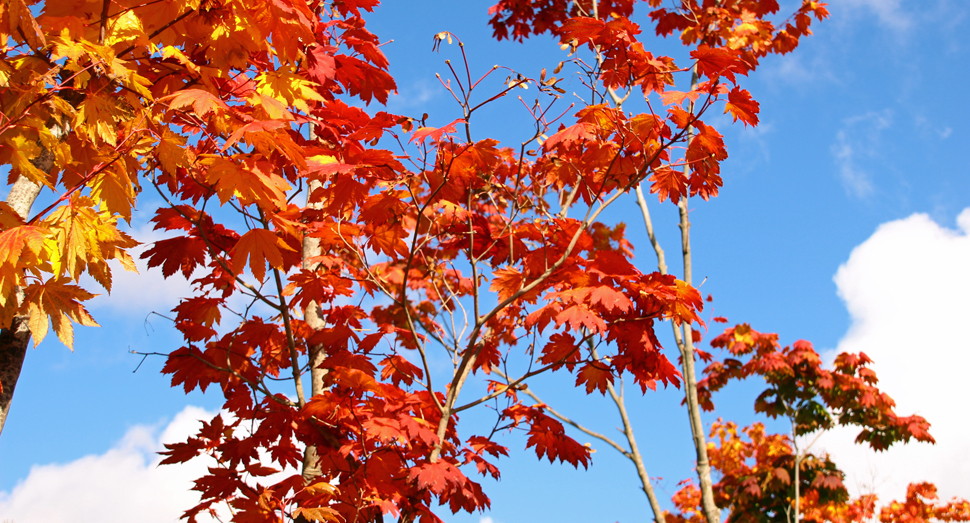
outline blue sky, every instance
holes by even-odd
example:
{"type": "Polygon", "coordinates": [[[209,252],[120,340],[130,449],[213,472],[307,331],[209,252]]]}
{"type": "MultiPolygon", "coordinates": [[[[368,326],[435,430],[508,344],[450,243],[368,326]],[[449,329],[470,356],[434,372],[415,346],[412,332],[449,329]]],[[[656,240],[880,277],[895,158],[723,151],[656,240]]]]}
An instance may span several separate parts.
{"type": "MultiPolygon", "coordinates": [[[[830,4],[832,16],[790,56],[768,58],[745,84],[761,104],[761,125],[754,129],[715,119],[732,155],[723,167],[725,187],[712,202],[692,202],[695,283],[714,296],[713,313],[780,335],[783,344],[807,338],[820,350],[861,350],[873,357],[886,391],[900,403],[899,413],[921,412],[933,424],[939,446],[896,449],[876,457],[848,444],[852,435],[835,431],[819,441],[850,473],[849,488],[898,496],[908,480],[934,479],[944,495],[970,496],[970,475],[952,464],[970,462],[970,445],[961,441],[968,430],[960,372],[969,363],[970,343],[960,335],[970,316],[970,238],[970,173],[966,161],[970,107],[962,89],[970,80],[969,5],[961,0],[844,0],[830,4]]],[[[53,521],[130,521],[130,509],[139,508],[147,521],[171,521],[192,502],[184,493],[188,479],[199,471],[154,467],[159,442],[183,437],[204,409],[217,410],[219,398],[170,389],[158,357],[144,361],[128,352],[166,352],[181,345],[169,322],[151,312],[166,314],[188,287],[150,270],[119,276],[112,297],[99,297],[91,308],[102,329],[78,328],[73,354],[51,337],[29,354],[0,444],[0,520],[53,521]]],[[[447,72],[443,60],[459,58],[455,46],[431,53],[432,35],[446,29],[463,39],[474,70],[483,72],[496,63],[533,75],[556,64],[566,54],[547,36],[521,44],[491,41],[486,11],[491,1],[449,2],[414,0],[389,2],[369,18],[370,29],[389,42],[384,48],[401,91],[387,110],[417,116],[428,112],[431,126],[448,123],[461,115],[434,75],[447,72]]],[[[446,516],[445,521],[509,523],[541,520],[625,522],[647,519],[648,508],[631,465],[601,444],[589,471],[537,461],[517,435],[503,439],[513,455],[499,462],[503,480],[484,483],[493,505],[489,514],[446,516]]],[[[692,458],[686,414],[679,408],[680,390],[654,393],[629,405],[651,476],[660,476],[657,493],[667,505],[680,480],[692,476],[692,458]]],[[[550,378],[532,387],[552,405],[606,433],[619,424],[608,403],[569,391],[568,380],[550,378]]],[[[515,143],[519,136],[513,104],[484,113],[475,133],[515,143]]],[[[715,398],[721,416],[748,424],[757,387],[752,384],[732,388],[715,398]]],[[[643,269],[655,264],[631,196],[619,202],[612,219],[627,221],[643,269]]],[[[652,211],[659,236],[671,259],[677,243],[676,208],[653,202],[652,211]]],[[[133,223],[135,238],[147,242],[157,238],[144,223],[133,223]]],[[[646,40],[648,48],[677,52],[674,42],[646,40]]],[[[481,422],[472,410],[462,421],[472,426],[481,422]]],[[[149,199],[138,202],[145,210],[158,203],[149,199]]]]}

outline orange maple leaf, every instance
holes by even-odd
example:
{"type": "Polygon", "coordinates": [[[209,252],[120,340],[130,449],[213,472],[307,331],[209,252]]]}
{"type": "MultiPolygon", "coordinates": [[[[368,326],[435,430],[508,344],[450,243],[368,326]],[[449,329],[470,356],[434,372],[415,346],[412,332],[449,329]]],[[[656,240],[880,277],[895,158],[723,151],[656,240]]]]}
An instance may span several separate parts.
{"type": "Polygon", "coordinates": [[[513,267],[509,267],[505,269],[500,269],[493,271],[493,278],[490,287],[490,291],[497,292],[499,301],[503,301],[512,296],[521,289],[524,281],[524,275],[518,270],[513,267]]]}
{"type": "Polygon", "coordinates": [[[170,109],[175,110],[191,107],[193,112],[201,118],[211,112],[228,110],[228,106],[220,99],[214,95],[206,91],[198,89],[185,89],[159,99],[158,102],[168,102],[170,109]]]}
{"type": "Polygon", "coordinates": [[[267,262],[273,269],[284,269],[283,257],[281,249],[294,250],[272,231],[264,229],[253,229],[242,236],[237,243],[232,255],[232,271],[238,275],[244,270],[248,258],[251,272],[256,279],[260,281],[264,280],[267,262]]]}
{"type": "Polygon", "coordinates": [[[587,394],[591,393],[594,389],[598,389],[604,396],[609,384],[613,383],[614,379],[613,374],[608,366],[598,361],[591,361],[582,367],[577,375],[576,384],[578,386],[585,383],[587,394]]]}

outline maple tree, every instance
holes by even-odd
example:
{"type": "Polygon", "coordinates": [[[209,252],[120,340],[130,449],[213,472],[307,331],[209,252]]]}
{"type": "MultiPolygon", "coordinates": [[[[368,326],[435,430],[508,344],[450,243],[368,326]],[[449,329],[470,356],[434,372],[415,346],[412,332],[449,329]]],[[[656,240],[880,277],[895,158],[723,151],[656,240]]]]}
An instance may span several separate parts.
{"type": "MultiPolygon", "coordinates": [[[[792,52],[813,21],[826,18],[825,5],[807,0],[782,23],[769,21],[780,9],[774,0],[686,1],[664,8],[659,0],[501,1],[489,11],[495,38],[519,40],[549,32],[563,48],[564,62],[537,75],[495,67],[477,73],[457,35],[445,31],[435,36],[435,49],[461,60],[445,84],[461,112],[446,125],[364,107],[385,102],[397,88],[377,37],[364,23],[378,0],[57,0],[5,0],[0,11],[0,161],[9,166],[10,194],[0,209],[0,430],[6,416],[30,337],[39,344],[50,330],[71,347],[73,324],[96,325],[82,304],[94,295],[77,284],[83,273],[111,291],[110,259],[135,270],[129,251],[137,242],[119,229],[119,220],[131,221],[138,192],[153,190],[166,202],[152,217],[156,229],[171,233],[142,254],[148,265],[192,280],[195,292],[174,308],[174,324],[186,343],[164,357],[173,386],[223,393],[223,410],[187,441],[169,445],[163,464],[177,464],[208,454],[216,464],[194,484],[202,501],[185,512],[189,521],[227,505],[236,521],[383,521],[384,516],[437,521],[435,505],[472,512],[490,504],[474,473],[498,478],[495,459],[509,452],[495,438],[505,431],[522,430],[538,457],[588,467],[591,449],[574,441],[548,405],[521,401],[529,379],[541,373],[567,373],[581,390],[616,396],[615,381],[628,375],[642,390],[683,383],[697,460],[699,506],[708,523],[720,519],[700,409],[721,381],[758,372],[732,363],[696,381],[694,339],[704,301],[692,284],[687,200],[718,196],[726,151],[721,134],[704,118],[713,109],[755,127],[760,106],[741,85],[766,54],[792,52]],[[533,124],[512,149],[491,138],[472,139],[480,109],[524,88],[536,95],[526,109],[533,124]],[[633,191],[660,261],[657,272],[638,269],[623,225],[600,221],[609,205],[633,191]],[[645,192],[678,206],[685,266],[682,279],[669,274],[650,224],[645,192]],[[676,60],[646,50],[633,8],[647,9],[653,33],[679,36],[688,53],[676,60]],[[489,434],[466,435],[458,429],[459,414],[487,403],[497,418],[489,434]],[[662,320],[672,324],[682,366],[669,361],[654,331],[662,320]],[[580,108],[561,107],[566,74],[583,80],[580,108]],[[31,211],[43,187],[52,193],[50,205],[31,211]],[[435,357],[452,363],[444,375],[428,364],[435,357]],[[691,78],[687,91],[674,90],[680,76],[691,78]]],[[[883,404],[870,409],[863,398],[825,400],[874,428],[889,415],[883,404]]],[[[895,419],[889,434],[879,424],[869,441],[881,443],[925,435],[925,426],[895,419]]],[[[662,517],[630,430],[628,439],[656,517],[662,517]]],[[[928,511],[931,487],[920,487],[904,510],[928,511]]],[[[812,482],[828,462],[806,460],[812,482]]],[[[810,397],[827,394],[818,368],[810,397]]],[[[802,383],[789,392],[781,380],[776,390],[802,401],[802,383]]],[[[841,373],[866,381],[858,360],[841,373]]]]}
{"type": "MultiPolygon", "coordinates": [[[[779,347],[777,335],[760,333],[745,324],[730,328],[711,340],[711,346],[728,352],[727,358],[709,364],[697,386],[703,409],[713,410],[712,394],[733,380],[759,376],[768,386],[755,400],[755,411],[773,418],[785,417],[792,426],[791,435],[767,434],[763,424],[757,423],[743,430],[751,442],[744,441],[735,424],[716,422],[710,435],[717,440],[712,453],[712,466],[721,473],[721,480],[713,487],[718,506],[730,509],[729,521],[863,521],[874,516],[875,495],[866,495],[851,501],[842,482],[843,474],[826,455],[816,456],[808,452],[815,440],[801,450],[798,445],[798,437],[816,433],[815,439],[824,431],[837,425],[851,425],[861,428],[855,443],[865,443],[877,451],[912,440],[936,443],[928,431],[929,423],[921,416],[899,416],[892,410],[896,402],[877,388],[878,380],[867,355],[843,353],[836,356],[833,370],[822,369],[822,360],[808,341],[800,340],[789,347],[779,347]]],[[[688,484],[673,497],[682,514],[672,517],[673,522],[689,520],[685,515],[696,511],[696,488],[688,484]]]]}
{"type": "MultiPolygon", "coordinates": [[[[970,521],[970,502],[960,498],[941,504],[937,502],[936,487],[930,483],[913,483],[908,486],[904,501],[892,501],[879,507],[877,495],[867,493],[851,499],[843,483],[843,474],[827,456],[804,455],[799,458],[792,438],[787,435],[766,433],[764,424],[756,423],[739,432],[737,425],[718,421],[712,427],[711,436],[715,441],[711,454],[713,467],[723,476],[715,487],[719,506],[730,509],[729,522],[782,521],[804,521],[822,523],[859,523],[877,520],[884,523],[899,522],[970,521]],[[801,498],[793,498],[794,481],[792,472],[798,470],[802,475],[800,481],[801,498]],[[794,513],[795,499],[801,499],[801,512],[794,513]]],[[[678,513],[665,513],[665,520],[677,523],[706,521],[700,509],[700,492],[692,482],[685,481],[683,486],[672,498],[678,513]]]]}

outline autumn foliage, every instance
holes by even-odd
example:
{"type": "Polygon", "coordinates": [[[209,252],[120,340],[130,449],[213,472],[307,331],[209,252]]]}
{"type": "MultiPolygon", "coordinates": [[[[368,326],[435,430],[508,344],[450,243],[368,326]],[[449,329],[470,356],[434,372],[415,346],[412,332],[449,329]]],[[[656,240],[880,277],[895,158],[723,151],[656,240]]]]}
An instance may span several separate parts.
{"type": "MultiPolygon", "coordinates": [[[[496,459],[509,453],[495,438],[508,430],[522,431],[539,458],[589,467],[590,447],[577,443],[544,404],[521,399],[529,377],[558,372],[589,394],[605,394],[620,377],[630,378],[643,394],[659,385],[686,386],[705,405],[726,381],[760,375],[770,386],[755,406],[760,413],[794,418],[797,436],[839,422],[863,426],[860,439],[878,449],[898,440],[931,441],[925,419],[897,417],[863,356],[841,356],[834,371],[822,370],[818,357],[804,341],[780,350],[775,338],[739,325],[714,340],[732,356],[709,367],[695,388],[692,347],[676,365],[659,342],[654,327],[668,321],[691,337],[705,303],[688,278],[640,268],[623,225],[600,221],[609,205],[642,186],[661,203],[718,196],[727,152],[722,135],[705,119],[713,109],[748,127],[759,124],[759,105],[742,84],[766,55],[793,51],[812,23],[828,16],[824,4],[806,0],[784,20],[774,0],[684,1],[664,7],[659,0],[550,1],[503,0],[489,10],[495,38],[519,40],[549,32],[562,47],[563,59],[552,71],[473,70],[457,34],[434,35],[435,50],[449,56],[458,115],[415,118],[374,109],[397,90],[380,42],[364,22],[377,0],[57,0],[6,0],[0,12],[0,157],[14,186],[49,190],[54,196],[41,209],[0,203],[0,324],[7,330],[26,329],[37,345],[50,328],[70,347],[73,324],[96,325],[82,304],[94,295],[77,284],[85,273],[110,293],[112,259],[134,271],[130,249],[138,244],[118,227],[132,219],[137,194],[149,190],[165,201],[151,220],[166,236],[141,254],[149,267],[190,279],[196,291],[172,310],[184,343],[164,357],[173,386],[222,394],[223,411],[185,442],[169,445],[163,464],[213,457],[208,473],[194,483],[202,502],[186,511],[188,520],[229,505],[234,521],[382,521],[385,516],[438,522],[437,506],[470,513],[490,506],[476,475],[499,477],[496,459]],[[536,99],[524,109],[534,124],[512,148],[491,138],[471,139],[479,109],[527,86],[536,99]],[[459,413],[489,403],[496,427],[488,434],[459,431],[459,413]],[[678,59],[649,52],[643,35],[678,36],[686,50],[678,59]],[[589,89],[579,108],[563,107],[565,75],[576,75],[589,89]],[[431,353],[452,363],[447,374],[431,370],[431,353]],[[639,113],[622,106],[631,95],[641,101],[639,113]]],[[[716,501],[736,519],[747,510],[779,515],[787,503],[793,454],[786,437],[718,423],[711,463],[721,474],[716,501]]],[[[846,501],[838,470],[824,458],[802,461],[806,516],[846,501]]],[[[965,505],[930,506],[932,487],[920,486],[893,514],[965,514],[965,505]]]]}
{"type": "MultiPolygon", "coordinates": [[[[795,455],[790,437],[786,435],[767,434],[763,425],[758,423],[739,431],[736,424],[719,422],[712,427],[711,436],[715,441],[712,462],[723,478],[715,486],[719,506],[729,509],[728,522],[788,521],[794,519],[792,486],[795,455]]],[[[908,486],[905,499],[883,503],[874,494],[865,494],[855,498],[850,497],[843,483],[843,473],[825,456],[809,456],[800,462],[801,482],[801,515],[803,521],[818,523],[862,523],[867,521],[922,523],[952,521],[970,521],[970,502],[959,498],[943,503],[938,501],[935,486],[929,483],[913,483],[908,486]]],[[[705,521],[699,508],[700,494],[693,482],[687,481],[672,498],[678,513],[666,513],[666,521],[677,523],[687,522],[700,523],[705,521]]]]}
{"type": "MultiPolygon", "coordinates": [[[[789,347],[781,347],[776,334],[759,333],[745,323],[728,329],[710,341],[713,348],[727,351],[729,357],[709,363],[697,385],[704,409],[713,410],[712,394],[734,380],[757,377],[768,386],[756,399],[754,409],[772,418],[785,418],[792,426],[791,434],[769,434],[761,422],[740,430],[735,423],[717,421],[710,431],[712,467],[720,473],[720,479],[713,487],[718,506],[729,510],[728,522],[795,520],[795,497],[799,498],[799,512],[804,521],[841,523],[871,521],[877,514],[877,497],[869,493],[851,500],[843,482],[844,475],[826,454],[815,455],[797,447],[794,439],[829,429],[837,425],[849,425],[861,428],[856,443],[866,443],[879,452],[894,444],[915,440],[933,443],[928,421],[919,416],[901,417],[893,411],[894,401],[879,389],[876,374],[869,366],[872,362],[865,354],[838,354],[832,370],[823,369],[820,356],[808,341],[800,340],[789,347]]],[[[930,484],[911,484],[905,502],[884,503],[878,517],[880,521],[965,521],[967,501],[955,500],[944,506],[934,505],[936,488],[930,484]]],[[[688,482],[672,498],[680,513],[668,515],[667,521],[701,521],[697,487],[688,482]]]]}

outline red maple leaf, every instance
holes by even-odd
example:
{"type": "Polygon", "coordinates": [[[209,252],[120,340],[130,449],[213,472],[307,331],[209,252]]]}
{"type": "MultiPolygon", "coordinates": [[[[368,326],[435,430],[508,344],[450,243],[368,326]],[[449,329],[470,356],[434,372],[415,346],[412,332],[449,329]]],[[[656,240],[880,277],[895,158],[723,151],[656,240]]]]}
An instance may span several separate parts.
{"type": "Polygon", "coordinates": [[[421,127],[415,130],[409,142],[412,143],[416,142],[423,144],[426,139],[430,139],[433,143],[438,144],[445,134],[454,133],[456,132],[456,125],[460,123],[465,123],[464,118],[460,118],[441,128],[425,127],[421,127]]]}
{"type": "Polygon", "coordinates": [[[735,122],[740,118],[746,127],[749,124],[755,127],[759,122],[758,115],[760,108],[759,103],[753,99],[748,91],[741,89],[736,85],[729,93],[728,101],[725,109],[725,113],[731,112],[735,122]]]}

